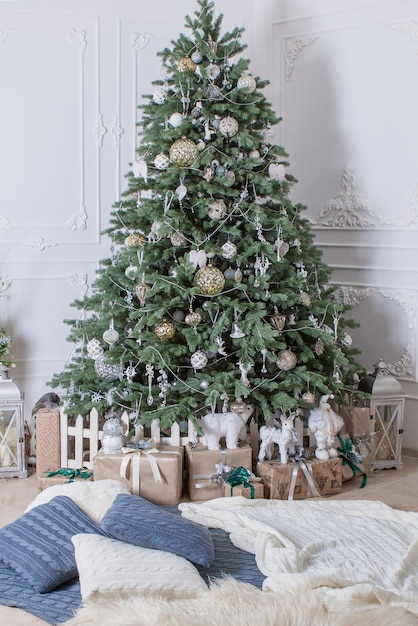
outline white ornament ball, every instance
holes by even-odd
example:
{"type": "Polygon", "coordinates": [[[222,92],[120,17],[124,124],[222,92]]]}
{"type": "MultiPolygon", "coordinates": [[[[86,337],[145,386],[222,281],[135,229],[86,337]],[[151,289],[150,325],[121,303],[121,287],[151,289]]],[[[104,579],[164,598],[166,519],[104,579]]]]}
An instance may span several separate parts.
{"type": "Polygon", "coordinates": [[[220,122],[219,129],[221,133],[224,137],[230,138],[236,135],[239,129],[239,125],[236,119],[231,116],[225,116],[220,122]]]}
{"type": "Polygon", "coordinates": [[[257,159],[260,158],[260,153],[257,149],[250,151],[249,156],[251,158],[257,159]]]}
{"type": "Polygon", "coordinates": [[[159,89],[154,93],[153,98],[154,103],[161,105],[165,103],[167,99],[167,95],[164,89],[159,89]]]}
{"type": "Polygon", "coordinates": [[[125,269],[125,274],[127,278],[133,279],[136,277],[138,269],[140,269],[138,267],[131,265],[125,269]]]}
{"type": "Polygon", "coordinates": [[[240,77],[237,82],[237,86],[240,90],[241,89],[247,93],[252,93],[255,91],[257,84],[256,85],[256,80],[249,74],[245,74],[240,77]]]}
{"type": "Polygon", "coordinates": [[[227,213],[227,207],[223,199],[216,199],[211,202],[208,206],[209,208],[208,212],[208,216],[212,219],[222,219],[227,213]]]}
{"type": "Polygon", "coordinates": [[[232,259],[237,253],[237,246],[233,243],[229,241],[227,241],[222,247],[222,256],[226,259],[232,259]]]}
{"type": "Polygon", "coordinates": [[[219,75],[221,70],[220,69],[218,65],[211,63],[207,66],[206,71],[207,75],[210,80],[215,80],[219,75]]]}
{"type": "Polygon", "coordinates": [[[100,343],[98,339],[91,339],[87,344],[86,349],[87,347],[87,352],[89,357],[94,360],[98,359],[103,356],[104,350],[100,343]]]}
{"type": "Polygon", "coordinates": [[[192,354],[190,361],[191,364],[194,369],[203,369],[206,365],[208,361],[207,357],[206,356],[203,352],[199,350],[192,354]]]}
{"type": "Polygon", "coordinates": [[[119,332],[114,329],[110,328],[104,332],[103,335],[103,340],[111,346],[118,341],[119,337],[119,332]]]}
{"type": "Polygon", "coordinates": [[[175,128],[179,127],[182,123],[183,121],[183,117],[181,113],[177,112],[171,115],[169,119],[169,123],[175,128]]]}
{"type": "Polygon", "coordinates": [[[168,168],[169,164],[169,157],[163,153],[160,153],[155,157],[154,162],[155,167],[160,170],[164,170],[168,168]]]}
{"type": "Polygon", "coordinates": [[[200,388],[203,390],[204,390],[208,389],[209,385],[209,381],[205,380],[202,380],[200,384],[200,388]]]}

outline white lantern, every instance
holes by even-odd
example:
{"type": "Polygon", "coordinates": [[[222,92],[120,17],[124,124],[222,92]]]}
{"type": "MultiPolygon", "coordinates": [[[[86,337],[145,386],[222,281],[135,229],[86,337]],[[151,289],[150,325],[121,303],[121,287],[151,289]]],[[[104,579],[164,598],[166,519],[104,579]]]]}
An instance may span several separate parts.
{"type": "Polygon", "coordinates": [[[400,382],[390,375],[386,364],[381,360],[374,365],[375,370],[373,374],[369,374],[362,379],[359,384],[359,390],[371,393],[370,408],[372,423],[372,432],[376,433],[373,445],[371,469],[393,468],[402,469],[404,465],[401,461],[401,442],[403,430],[405,396],[400,382]]]}
{"type": "Polygon", "coordinates": [[[0,365],[0,476],[9,477],[18,477],[23,478],[27,477],[27,469],[25,453],[24,415],[23,412],[23,395],[16,383],[8,376],[8,371],[6,367],[0,365]]]}

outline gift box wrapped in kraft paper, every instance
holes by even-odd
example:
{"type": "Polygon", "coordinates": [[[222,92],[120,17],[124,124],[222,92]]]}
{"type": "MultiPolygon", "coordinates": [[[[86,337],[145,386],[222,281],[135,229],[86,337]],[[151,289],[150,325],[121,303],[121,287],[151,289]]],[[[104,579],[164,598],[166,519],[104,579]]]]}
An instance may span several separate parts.
{"type": "Polygon", "coordinates": [[[251,472],[242,467],[238,467],[232,471],[226,479],[224,493],[225,497],[241,496],[250,499],[264,499],[264,485],[261,478],[257,477],[251,472]]]}
{"type": "Polygon", "coordinates": [[[258,464],[258,474],[263,480],[266,498],[285,500],[295,500],[335,494],[340,492],[342,488],[342,458],[335,457],[323,461],[318,459],[302,460],[283,464],[278,461],[264,461],[258,464]]]}
{"type": "Polygon", "coordinates": [[[85,480],[92,481],[93,479],[93,471],[89,470],[85,467],[77,469],[61,468],[57,470],[45,471],[42,476],[37,477],[38,493],[49,487],[73,482],[81,482],[85,480]]]}
{"type": "Polygon", "coordinates": [[[362,434],[370,434],[373,429],[373,420],[370,412],[370,408],[366,407],[344,406],[338,406],[335,411],[341,416],[344,421],[344,426],[342,431],[346,433],[351,437],[358,436],[362,434]]]}
{"type": "Polygon", "coordinates": [[[94,480],[107,479],[119,480],[127,485],[132,495],[138,495],[155,504],[168,505],[176,505],[180,502],[182,494],[183,464],[183,447],[159,445],[151,448],[144,449],[124,447],[122,453],[116,454],[105,454],[102,449],[96,454],[93,460],[94,470],[94,480]]]}
{"type": "Polygon", "coordinates": [[[185,448],[185,458],[187,474],[187,488],[189,497],[191,501],[203,501],[225,496],[230,487],[225,481],[226,476],[230,473],[231,469],[239,467],[243,467],[247,470],[251,471],[252,467],[252,448],[247,444],[241,443],[240,447],[236,449],[230,449],[210,450],[205,446],[198,444],[194,446],[188,445],[185,448]]]}

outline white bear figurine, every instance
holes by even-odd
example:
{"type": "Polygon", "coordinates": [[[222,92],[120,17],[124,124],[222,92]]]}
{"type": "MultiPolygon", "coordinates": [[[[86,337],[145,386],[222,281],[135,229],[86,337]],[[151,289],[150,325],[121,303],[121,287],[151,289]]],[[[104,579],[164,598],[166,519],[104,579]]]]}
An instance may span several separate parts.
{"type": "Polygon", "coordinates": [[[204,439],[209,450],[216,450],[220,449],[219,441],[221,437],[225,437],[227,449],[234,449],[238,448],[238,440],[246,438],[246,424],[253,411],[253,405],[247,405],[246,410],[239,415],[233,412],[217,413],[209,413],[201,418],[201,425],[204,432],[204,439]]]}
{"type": "Polygon", "coordinates": [[[328,401],[329,398],[333,399],[333,395],[328,394],[321,397],[319,407],[311,411],[308,420],[308,425],[309,429],[315,437],[317,445],[315,452],[315,456],[320,460],[326,460],[332,457],[336,457],[338,454],[333,445],[337,434],[344,424],[343,418],[333,411],[328,401]]]}

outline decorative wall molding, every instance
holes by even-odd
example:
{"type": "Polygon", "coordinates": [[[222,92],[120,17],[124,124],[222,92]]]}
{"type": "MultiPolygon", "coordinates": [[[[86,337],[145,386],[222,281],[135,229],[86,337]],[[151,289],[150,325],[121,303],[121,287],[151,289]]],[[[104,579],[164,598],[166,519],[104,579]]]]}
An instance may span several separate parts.
{"type": "Polygon", "coordinates": [[[341,178],[341,191],[334,196],[333,200],[326,203],[325,207],[321,210],[316,219],[309,220],[312,225],[320,225],[332,228],[367,228],[381,226],[395,226],[403,228],[418,224],[418,184],[412,199],[408,207],[393,218],[385,220],[381,219],[378,213],[356,190],[356,186],[354,172],[350,166],[344,168],[341,178]]]}
{"type": "Polygon", "coordinates": [[[125,131],[120,122],[118,113],[117,115],[116,113],[114,120],[113,126],[111,130],[114,140],[115,145],[118,149],[120,141],[120,140],[125,131]]]}
{"type": "Polygon", "coordinates": [[[417,293],[410,291],[402,291],[390,289],[376,289],[376,292],[385,298],[394,302],[399,306],[406,317],[408,328],[412,330],[416,329],[417,305],[417,293]]]}
{"type": "Polygon", "coordinates": [[[154,36],[150,33],[146,32],[145,33],[131,32],[131,52],[134,57],[137,51],[141,50],[147,46],[150,40],[154,36]]]}
{"type": "Polygon", "coordinates": [[[285,76],[285,80],[289,82],[297,58],[304,48],[308,46],[318,39],[318,36],[293,36],[291,37],[284,37],[284,43],[285,49],[284,54],[285,76]]]}
{"type": "Polygon", "coordinates": [[[2,214],[0,214],[0,231],[7,231],[12,230],[12,225],[10,221],[6,215],[2,214]]]}
{"type": "Polygon", "coordinates": [[[26,239],[22,246],[33,249],[41,252],[47,249],[52,248],[57,246],[57,244],[47,241],[44,237],[40,236],[28,241],[26,239]]]}
{"type": "Polygon", "coordinates": [[[418,224],[418,185],[417,185],[413,198],[409,206],[402,212],[398,216],[391,220],[386,220],[383,224],[389,225],[393,225],[402,227],[406,227],[418,224]]]}
{"type": "Polygon", "coordinates": [[[388,364],[389,371],[393,376],[406,379],[406,380],[411,379],[416,383],[416,356],[415,343],[411,341],[405,346],[404,351],[399,360],[392,364],[388,364]]]}
{"type": "Polygon", "coordinates": [[[396,31],[404,33],[413,44],[416,52],[418,55],[418,20],[414,18],[408,18],[408,19],[400,21],[389,23],[386,26],[396,31]]]}
{"type": "Polygon", "coordinates": [[[88,278],[88,274],[82,273],[75,273],[63,276],[68,280],[70,284],[81,292],[83,297],[86,295],[89,288],[88,278]]]}
{"type": "Polygon", "coordinates": [[[0,297],[5,296],[7,291],[10,287],[13,281],[13,277],[9,275],[1,275],[0,278],[0,297]]]}
{"type": "Polygon", "coordinates": [[[340,286],[333,291],[332,297],[333,299],[342,304],[348,306],[355,306],[368,297],[372,289],[368,287],[362,288],[351,286],[340,286]]]}
{"type": "Polygon", "coordinates": [[[66,37],[70,43],[81,51],[82,55],[84,55],[87,45],[86,30],[80,29],[72,28],[69,33],[67,33],[66,37]]]}
{"type": "Polygon", "coordinates": [[[354,173],[351,167],[345,167],[341,179],[341,191],[334,196],[334,199],[328,202],[318,215],[317,222],[324,225],[337,228],[368,227],[372,226],[379,222],[378,215],[376,211],[371,207],[369,202],[361,197],[356,188],[354,173]]]}
{"type": "Polygon", "coordinates": [[[409,330],[415,330],[417,326],[417,315],[418,303],[417,299],[418,291],[370,287],[358,287],[350,285],[337,285],[332,295],[333,299],[342,304],[350,306],[357,306],[360,302],[368,297],[372,293],[376,293],[388,300],[392,301],[400,307],[407,320],[407,326],[409,330]]]}
{"type": "Polygon", "coordinates": [[[87,224],[88,216],[87,211],[85,206],[82,206],[78,213],[74,214],[67,222],[64,228],[65,230],[80,231],[87,230],[87,224]]]}
{"type": "Polygon", "coordinates": [[[104,125],[103,120],[103,116],[100,112],[98,116],[98,121],[94,131],[97,136],[97,141],[98,147],[99,149],[103,147],[103,140],[105,135],[107,134],[108,130],[104,125]]]}
{"type": "Polygon", "coordinates": [[[0,29],[0,44],[2,44],[4,42],[8,35],[10,31],[11,30],[7,27],[3,27],[1,28],[0,29]]]}

